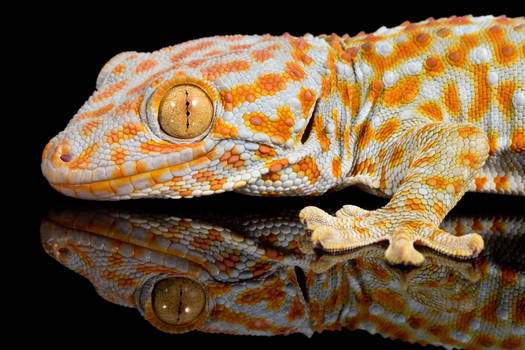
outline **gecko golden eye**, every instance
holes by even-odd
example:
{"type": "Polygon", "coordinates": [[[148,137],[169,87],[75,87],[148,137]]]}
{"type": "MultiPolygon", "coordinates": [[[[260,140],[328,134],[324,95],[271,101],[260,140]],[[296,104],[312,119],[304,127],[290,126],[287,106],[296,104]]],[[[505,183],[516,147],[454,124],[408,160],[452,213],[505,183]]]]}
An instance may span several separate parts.
{"type": "Polygon", "coordinates": [[[185,84],[175,86],[167,91],[160,102],[158,116],[158,121],[161,128],[165,133],[175,138],[184,139],[189,139],[197,137],[201,135],[208,130],[213,118],[213,106],[212,102],[204,90],[194,85],[185,84]]]}
{"type": "Polygon", "coordinates": [[[187,325],[197,320],[204,310],[206,305],[206,296],[203,287],[198,283],[192,279],[179,277],[169,278],[159,281],[155,286],[152,292],[152,304],[155,315],[162,321],[170,325],[181,326],[187,325]]]}

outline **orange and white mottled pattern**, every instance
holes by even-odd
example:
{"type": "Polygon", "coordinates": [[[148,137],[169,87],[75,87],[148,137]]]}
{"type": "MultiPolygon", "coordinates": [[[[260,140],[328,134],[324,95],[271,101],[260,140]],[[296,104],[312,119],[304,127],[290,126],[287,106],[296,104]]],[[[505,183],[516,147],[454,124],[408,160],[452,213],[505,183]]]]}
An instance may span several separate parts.
{"type": "MultiPolygon", "coordinates": [[[[525,345],[525,278],[522,246],[516,244],[523,240],[524,217],[502,218],[464,217],[445,220],[444,225],[451,231],[475,230],[484,236],[490,246],[475,262],[461,262],[427,251],[425,264],[417,268],[401,269],[389,265],[383,257],[383,250],[376,246],[365,247],[352,252],[342,259],[334,255],[323,255],[336,259],[321,272],[314,270],[316,255],[299,249],[307,239],[305,228],[298,220],[296,211],[275,211],[278,215],[222,216],[223,222],[236,226],[236,230],[199,219],[157,214],[150,215],[91,208],[86,211],[69,210],[50,213],[41,225],[41,241],[48,254],[92,283],[101,297],[111,302],[138,309],[147,321],[162,331],[176,333],[191,331],[245,335],[284,335],[302,333],[309,336],[327,330],[358,329],[407,342],[465,349],[522,349],[525,345]],[[165,322],[157,316],[151,305],[156,284],[174,277],[196,281],[206,294],[205,311],[181,328],[165,322]]],[[[189,299],[179,308],[191,308],[195,305],[189,299]]]]}
{"type": "Polygon", "coordinates": [[[312,239],[327,250],[340,251],[382,240],[391,241],[385,256],[393,263],[420,264],[423,258],[413,247],[414,243],[427,245],[443,253],[464,258],[475,256],[484,246],[478,234],[456,238],[436,227],[467,190],[519,195],[525,195],[525,19],[519,18],[466,16],[404,24],[392,29],[382,28],[374,33],[354,36],[230,36],[199,39],[148,53],[124,52],[111,59],[102,69],[97,80],[97,89],[64,130],[47,144],[42,157],[42,171],[54,188],[67,195],[86,199],[115,200],[148,197],[177,198],[199,196],[233,190],[247,194],[269,196],[315,195],[357,184],[377,194],[393,198],[387,206],[371,213],[347,206],[334,217],[309,206],[300,214],[313,231],[312,239]],[[194,142],[176,142],[162,131],[158,119],[158,107],[165,91],[178,84],[193,84],[207,92],[214,106],[213,125],[194,142]]]}

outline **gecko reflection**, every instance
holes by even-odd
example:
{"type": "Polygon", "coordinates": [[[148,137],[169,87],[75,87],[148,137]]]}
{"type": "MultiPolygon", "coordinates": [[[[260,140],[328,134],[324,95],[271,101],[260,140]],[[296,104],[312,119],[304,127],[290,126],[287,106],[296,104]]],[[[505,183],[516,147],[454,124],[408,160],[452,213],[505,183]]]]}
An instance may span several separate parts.
{"type": "Polygon", "coordinates": [[[140,214],[107,209],[54,211],[41,224],[41,241],[47,253],[72,270],[88,278],[103,298],[114,303],[137,308],[147,321],[162,331],[176,333],[194,330],[235,334],[267,335],[301,333],[308,335],[325,330],[346,329],[361,329],[390,338],[423,344],[432,344],[471,349],[492,347],[510,349],[524,348],[525,342],[525,217],[488,219],[468,217],[450,219],[442,225],[448,232],[467,230],[478,231],[488,244],[478,260],[467,262],[455,261],[425,250],[425,265],[411,269],[391,267],[383,258],[385,246],[375,245],[352,251],[344,256],[318,255],[312,249],[304,227],[298,220],[296,211],[264,216],[192,218],[157,214],[140,214]]]}

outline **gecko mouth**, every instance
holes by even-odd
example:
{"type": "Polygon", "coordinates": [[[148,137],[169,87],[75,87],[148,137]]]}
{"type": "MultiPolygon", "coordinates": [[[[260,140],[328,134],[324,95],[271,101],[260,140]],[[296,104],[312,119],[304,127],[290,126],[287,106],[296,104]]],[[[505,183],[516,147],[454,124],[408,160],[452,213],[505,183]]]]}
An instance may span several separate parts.
{"type": "Polygon", "coordinates": [[[134,160],[104,167],[88,168],[86,160],[79,156],[74,157],[64,150],[63,145],[58,144],[53,139],[44,150],[41,166],[42,172],[52,187],[63,194],[76,198],[98,200],[117,200],[151,196],[151,192],[161,188],[166,189],[166,187],[173,189],[173,197],[191,197],[201,194],[190,191],[176,191],[185,176],[205,168],[211,162],[221,156],[222,151],[220,145],[213,142],[202,142],[199,146],[182,148],[180,152],[172,152],[163,154],[149,155],[147,159],[134,160]]]}

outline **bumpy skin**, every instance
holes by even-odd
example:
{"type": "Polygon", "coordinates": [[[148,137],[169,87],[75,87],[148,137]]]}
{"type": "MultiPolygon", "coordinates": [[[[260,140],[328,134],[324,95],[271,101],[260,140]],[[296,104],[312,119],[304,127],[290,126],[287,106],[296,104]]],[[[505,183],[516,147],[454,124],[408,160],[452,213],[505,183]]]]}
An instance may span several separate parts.
{"type": "Polygon", "coordinates": [[[525,195],[525,19],[466,16],[404,24],[395,28],[354,36],[236,36],[205,38],[170,47],[151,53],[124,52],[105,64],[97,80],[97,90],[63,131],[48,144],[43,152],[42,171],[53,187],[67,195],[89,199],[112,200],[148,197],[178,198],[205,195],[233,190],[252,195],[315,195],[357,184],[376,194],[393,198],[384,208],[369,212],[347,205],[333,217],[314,207],[306,207],[300,215],[312,231],[312,239],[326,250],[338,251],[386,240],[391,242],[385,254],[390,263],[421,264],[424,257],[414,249],[413,244],[426,245],[442,253],[462,258],[475,257],[484,246],[481,237],[475,234],[455,237],[437,228],[444,216],[468,190],[519,195],[525,195]],[[158,122],[159,104],[165,91],[178,84],[193,84],[207,92],[215,107],[211,128],[191,142],[181,142],[164,133],[158,122]]]}
{"type": "MultiPolygon", "coordinates": [[[[221,217],[216,221],[229,222],[229,228],[199,219],[158,214],[150,215],[103,209],[80,211],[70,210],[50,213],[41,226],[42,244],[48,253],[69,268],[89,279],[103,299],[137,309],[151,324],[165,332],[186,332],[194,329],[206,332],[234,334],[267,335],[302,333],[308,335],[326,330],[360,329],[394,339],[466,349],[521,349],[525,344],[525,267],[523,258],[524,218],[495,218],[465,217],[446,219],[442,228],[459,233],[465,230],[476,230],[491,244],[475,262],[460,262],[426,251],[426,261],[421,267],[409,269],[392,267],[384,260],[382,247],[373,245],[355,250],[340,261],[319,261],[315,255],[307,252],[307,234],[295,211],[266,216],[221,217]],[[206,292],[206,307],[203,316],[181,328],[164,323],[152,309],[152,294],[157,282],[176,276],[199,282],[206,292]]],[[[180,307],[193,307],[191,302],[180,307]]]]}

